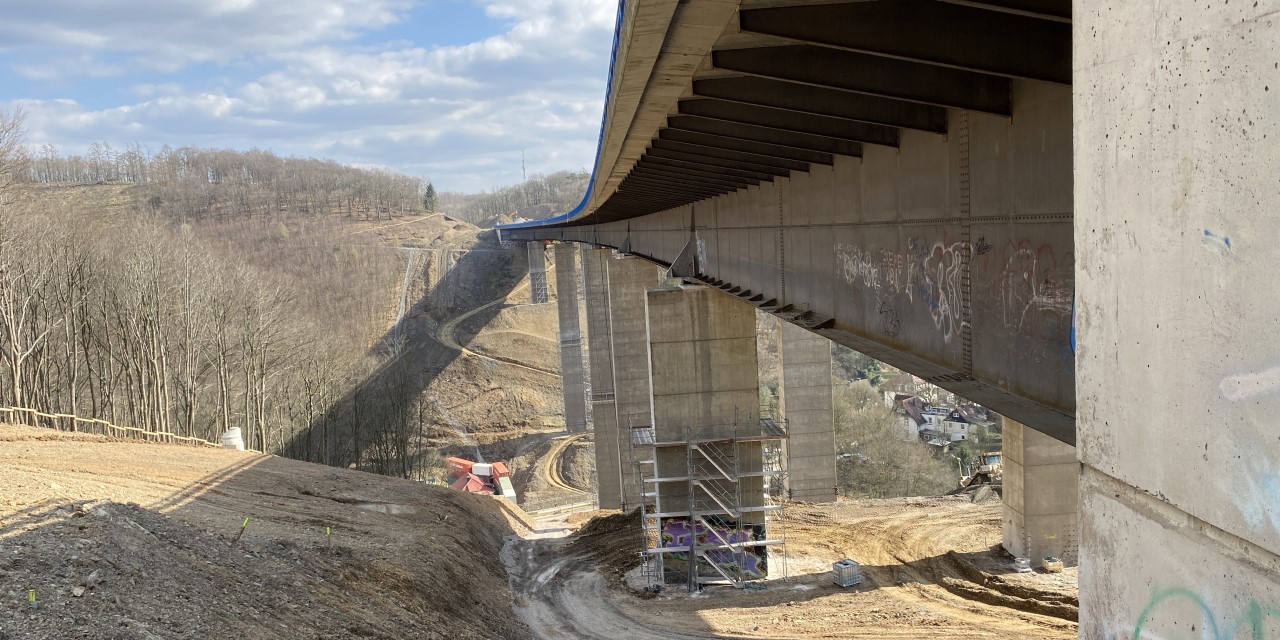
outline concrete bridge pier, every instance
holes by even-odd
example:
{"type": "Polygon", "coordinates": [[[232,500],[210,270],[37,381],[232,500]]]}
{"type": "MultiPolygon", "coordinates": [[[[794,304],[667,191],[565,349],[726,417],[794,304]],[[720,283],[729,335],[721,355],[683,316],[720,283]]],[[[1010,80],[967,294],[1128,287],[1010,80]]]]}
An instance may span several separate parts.
{"type": "Polygon", "coordinates": [[[780,406],[788,434],[783,458],[787,473],[784,477],[784,484],[788,498],[810,502],[831,502],[837,498],[834,419],[831,381],[831,342],[824,337],[783,321],[780,339],[782,375],[780,395],[780,406]]]}
{"type": "Polygon", "coordinates": [[[1053,556],[1072,566],[1078,561],[1079,490],[1076,481],[1079,471],[1075,448],[1005,417],[1003,421],[1003,546],[1012,555],[1031,559],[1033,567],[1038,566],[1042,557],[1053,556]]]}
{"type": "Polygon", "coordinates": [[[593,425],[596,448],[597,493],[600,509],[627,509],[638,505],[639,488],[632,463],[628,426],[651,426],[649,369],[648,364],[648,331],[645,313],[645,292],[659,285],[661,272],[655,265],[636,258],[615,256],[612,248],[586,249],[583,254],[586,293],[593,425]]]}
{"type": "Polygon", "coordinates": [[[615,257],[605,261],[608,275],[608,307],[611,336],[611,351],[617,428],[616,433],[621,483],[621,509],[626,510],[637,505],[640,490],[631,458],[629,427],[652,426],[651,392],[648,345],[648,326],[646,316],[646,291],[659,286],[663,271],[651,263],[635,257],[615,257]]]}
{"type": "Polygon", "coordinates": [[[1077,428],[1081,463],[1080,637],[1085,638],[1280,638],[1280,353],[1280,299],[1276,285],[1280,253],[1280,52],[1280,4],[1272,0],[1207,4],[1190,0],[1136,0],[1123,3],[1076,3],[1074,80],[1077,301],[1077,428]]]}
{"type": "Polygon", "coordinates": [[[559,243],[554,246],[561,369],[565,423],[567,432],[580,433],[586,431],[585,383],[583,365],[582,342],[579,319],[577,251],[573,244],[559,243]]]}
{"type": "Polygon", "coordinates": [[[619,509],[621,505],[621,473],[617,418],[613,378],[612,343],[609,314],[608,261],[612,260],[612,248],[585,248],[582,252],[587,318],[588,355],[590,363],[592,427],[594,433],[597,476],[596,491],[600,509],[619,509]]]}

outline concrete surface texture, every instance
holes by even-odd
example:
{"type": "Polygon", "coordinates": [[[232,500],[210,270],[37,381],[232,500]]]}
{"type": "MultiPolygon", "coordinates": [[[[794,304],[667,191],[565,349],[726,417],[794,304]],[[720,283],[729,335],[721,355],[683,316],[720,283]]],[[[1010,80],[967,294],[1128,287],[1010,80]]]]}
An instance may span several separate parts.
{"type": "Polygon", "coordinates": [[[609,284],[609,316],[618,446],[620,465],[622,508],[626,510],[638,505],[639,488],[630,459],[630,427],[652,426],[650,391],[648,330],[645,313],[646,291],[659,285],[662,273],[658,267],[646,261],[632,257],[616,257],[606,261],[609,284]]]}
{"type": "Polygon", "coordinates": [[[780,391],[780,403],[788,437],[785,443],[786,453],[783,457],[787,472],[783,482],[789,498],[809,502],[836,501],[835,437],[832,395],[831,344],[828,339],[784,321],[781,331],[780,350],[782,373],[780,391]]]}
{"type": "Polygon", "coordinates": [[[1003,547],[1015,556],[1030,558],[1037,567],[1043,557],[1052,556],[1072,565],[1078,562],[1078,496],[1077,479],[1079,471],[1075,447],[1064,444],[1008,418],[1003,418],[1003,547]]]}
{"type": "Polygon", "coordinates": [[[561,243],[554,246],[560,354],[566,431],[578,434],[586,430],[585,374],[583,364],[582,341],[579,320],[577,249],[573,244],[561,243]]]}
{"type": "Polygon", "coordinates": [[[612,260],[613,249],[605,248],[585,248],[582,254],[584,272],[591,384],[592,428],[594,433],[597,476],[597,499],[601,509],[619,509],[621,505],[621,463],[613,378],[612,345],[609,317],[608,261],[612,260]]]}
{"type": "Polygon", "coordinates": [[[1075,379],[1070,345],[1073,289],[1071,87],[1014,80],[1011,95],[1014,118],[949,109],[946,135],[903,129],[898,147],[864,145],[861,158],[835,155],[833,165],[812,164],[808,170],[688,205],[627,220],[595,225],[521,231],[525,235],[621,246],[628,239],[633,254],[672,264],[689,242],[689,228],[694,225],[704,277],[749,291],[758,304],[792,305],[810,310],[816,319],[830,324],[818,331],[825,337],[889,363],[1068,442],[1074,442],[1075,379]]]}
{"type": "MultiPolygon", "coordinates": [[[[649,356],[652,379],[653,422],[656,442],[684,442],[751,437],[759,434],[759,389],[755,310],[718,291],[703,287],[652,290],[647,292],[647,319],[649,326],[649,356]]],[[[681,447],[659,447],[657,451],[657,473],[659,478],[689,478],[691,461],[702,468],[696,475],[716,478],[702,484],[728,507],[759,507],[763,502],[762,453],[760,442],[732,442],[709,443],[694,451],[681,447]],[[740,474],[755,473],[749,477],[736,477],[740,474]]],[[[689,496],[702,496],[685,481],[660,483],[659,512],[690,512],[689,496]]],[[[763,521],[762,514],[742,514],[743,521],[763,521]]]]}
{"type": "Polygon", "coordinates": [[[1280,260],[1280,151],[1280,15],[1280,1],[1200,3],[1187,0],[1142,0],[1124,3],[1076,3],[1074,78],[1078,274],[1077,365],[1082,504],[1081,561],[1081,637],[1280,637],[1280,436],[1274,421],[1280,410],[1280,309],[1275,266],[1280,260]]]}
{"type": "Polygon", "coordinates": [[[671,105],[684,91],[712,45],[721,34],[725,25],[738,9],[741,0],[702,0],[696,3],[687,3],[674,0],[649,0],[624,3],[625,16],[615,58],[621,62],[614,70],[606,117],[608,124],[603,133],[596,168],[604,188],[592,190],[591,206],[598,206],[617,186],[633,164],[644,152],[655,132],[665,121],[671,105]]]}

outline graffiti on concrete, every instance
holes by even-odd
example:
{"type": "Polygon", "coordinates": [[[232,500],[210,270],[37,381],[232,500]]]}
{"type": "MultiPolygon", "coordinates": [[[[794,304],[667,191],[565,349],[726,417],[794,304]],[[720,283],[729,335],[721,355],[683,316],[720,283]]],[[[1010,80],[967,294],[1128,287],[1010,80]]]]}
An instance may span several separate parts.
{"type": "Polygon", "coordinates": [[[1004,325],[1025,335],[1047,341],[1069,340],[1074,294],[1074,265],[1073,254],[1069,252],[1060,260],[1051,244],[1036,245],[1025,240],[1016,243],[1011,241],[989,258],[984,258],[983,279],[988,282],[999,301],[999,309],[1004,325]]]}
{"type": "Polygon", "coordinates": [[[1238,481],[1244,487],[1234,487],[1229,493],[1234,504],[1250,527],[1256,531],[1272,530],[1280,533],[1280,475],[1269,463],[1256,461],[1251,464],[1247,473],[1243,474],[1243,479],[1238,481]]]}
{"type": "Polygon", "coordinates": [[[1132,640],[1193,637],[1204,638],[1208,640],[1234,640],[1241,637],[1256,638],[1275,637],[1280,631],[1280,607],[1264,605],[1255,600],[1250,600],[1242,613],[1229,618],[1219,615],[1209,603],[1196,592],[1183,587],[1170,587],[1156,592],[1140,614],[1134,628],[1132,640]]]}
{"type": "Polygon", "coordinates": [[[840,275],[846,282],[877,292],[882,300],[901,295],[911,304],[919,304],[926,308],[935,326],[947,341],[958,335],[962,320],[961,281],[965,243],[953,242],[939,242],[931,244],[919,237],[911,237],[905,250],[896,252],[885,249],[867,250],[854,244],[838,243],[835,247],[836,260],[840,275]]]}
{"type": "Polygon", "coordinates": [[[889,337],[895,337],[899,334],[901,322],[896,307],[888,300],[882,300],[879,307],[880,321],[880,331],[889,337]]]}
{"type": "Polygon", "coordinates": [[[1212,252],[1220,255],[1224,255],[1232,251],[1232,242],[1230,237],[1224,234],[1217,233],[1208,229],[1204,229],[1202,241],[1205,247],[1212,252]]]}
{"type": "MultiPolygon", "coordinates": [[[[759,525],[730,526],[718,526],[709,528],[699,521],[691,528],[687,519],[665,519],[662,528],[662,547],[687,549],[691,542],[691,536],[696,536],[697,546],[727,544],[735,545],[763,538],[763,527],[759,525]]],[[[703,557],[713,562],[727,572],[736,573],[752,578],[764,578],[767,574],[767,554],[763,547],[735,550],[731,548],[712,548],[703,550],[703,557]]],[[[668,553],[667,557],[673,560],[688,560],[687,554],[668,553]]]]}
{"type": "MultiPolygon", "coordinates": [[[[902,323],[901,312],[909,315],[911,306],[926,312],[946,342],[959,335],[962,327],[964,267],[970,245],[945,239],[935,242],[917,236],[908,238],[906,247],[899,250],[866,248],[852,243],[837,243],[834,248],[838,273],[845,282],[875,293],[881,316],[881,332],[891,336],[885,328],[899,329],[902,323]],[[907,308],[895,314],[896,323],[884,323],[885,302],[899,297],[906,300],[907,308]]],[[[1011,241],[1000,247],[993,246],[984,236],[973,246],[977,257],[971,270],[977,299],[988,301],[1005,329],[1048,343],[1054,356],[1069,359],[1074,295],[1074,259],[1071,251],[1059,255],[1050,244],[1036,244],[1029,240],[1011,241]]]]}

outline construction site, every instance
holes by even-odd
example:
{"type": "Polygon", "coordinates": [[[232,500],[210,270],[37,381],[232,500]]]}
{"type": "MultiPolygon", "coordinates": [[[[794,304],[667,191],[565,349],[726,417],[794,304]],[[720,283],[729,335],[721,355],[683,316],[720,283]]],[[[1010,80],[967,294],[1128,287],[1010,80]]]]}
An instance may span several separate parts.
{"type": "MultiPolygon", "coordinates": [[[[42,426],[0,426],[0,592],[10,604],[0,614],[0,638],[354,637],[582,638],[835,637],[1072,637],[1076,628],[1075,569],[1021,571],[1002,545],[999,495],[980,482],[951,496],[863,500],[837,497],[829,344],[779,326],[764,340],[770,322],[716,290],[682,285],[659,269],[635,259],[560,245],[556,262],[520,247],[501,252],[551,281],[542,288],[529,278],[487,308],[493,317],[474,328],[474,305],[441,323],[408,305],[398,326],[404,334],[459,354],[427,388],[443,395],[451,386],[475,384],[478,370],[496,391],[461,403],[437,396],[448,417],[430,442],[442,457],[442,473],[432,482],[401,480],[244,451],[206,446],[138,441],[124,426],[10,411],[6,421],[42,426]],[[612,276],[616,305],[639,304],[639,324],[591,310],[588,280],[612,276]],[[559,392],[556,350],[567,343],[580,349],[576,362],[588,382],[577,395],[559,392]],[[638,370],[593,365],[608,350],[641,352],[638,370]],[[761,405],[762,380],[771,376],[788,391],[777,406],[761,405]],[[512,393],[563,401],[524,404],[527,414],[510,421],[512,393]],[[838,579],[835,563],[856,567],[856,580],[838,579]],[[613,337],[601,346],[602,321],[613,337]],[[453,346],[464,329],[473,338],[453,346]]],[[[405,295],[431,296],[431,287],[465,260],[419,262],[422,276],[405,279],[405,295]]],[[[379,231],[388,244],[433,247],[431,221],[379,231]]],[[[446,232],[451,253],[467,246],[446,232]]]]}
{"type": "MultiPolygon", "coordinates": [[[[0,158],[34,181],[0,185],[0,196],[19,202],[0,228],[0,421],[0,640],[247,638],[909,638],[1262,639],[1280,635],[1280,440],[1270,418],[1280,410],[1280,297],[1275,296],[1280,108],[1280,2],[997,0],[624,0],[593,17],[614,22],[598,137],[578,206],[534,204],[523,187],[487,193],[480,228],[438,211],[431,183],[317,161],[168,149],[153,162],[137,148],[131,186],[45,145],[43,177],[22,146],[23,114],[0,111],[0,158]]],[[[577,8],[518,25],[562,47],[556,21],[577,20],[577,8]]],[[[466,108],[450,124],[506,134],[483,109],[466,108]]],[[[537,92],[512,128],[531,128],[549,102],[537,92]]],[[[555,129],[593,109],[586,99],[547,119],[555,129]]],[[[521,52],[491,37],[474,48],[521,52]]]]}

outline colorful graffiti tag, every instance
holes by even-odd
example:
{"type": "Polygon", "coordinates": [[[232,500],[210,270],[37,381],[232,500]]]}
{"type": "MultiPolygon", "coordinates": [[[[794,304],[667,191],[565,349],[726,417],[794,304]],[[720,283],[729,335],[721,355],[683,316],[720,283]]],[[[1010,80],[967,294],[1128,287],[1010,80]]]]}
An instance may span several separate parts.
{"type": "MultiPolygon", "coordinates": [[[[662,547],[688,550],[692,536],[696,536],[696,543],[699,547],[743,543],[762,539],[764,534],[762,525],[750,525],[738,526],[734,523],[709,528],[699,521],[691,527],[689,521],[682,519],[666,519],[662,527],[662,547]]],[[[702,554],[723,569],[732,573],[738,573],[751,578],[763,578],[767,576],[767,554],[763,547],[735,551],[731,549],[705,549],[702,554]]],[[[676,560],[689,560],[686,553],[669,553],[667,557],[676,560]]]]}
{"type": "Polygon", "coordinates": [[[1193,590],[1182,587],[1171,587],[1156,592],[1140,614],[1132,634],[1133,639],[1176,637],[1197,637],[1209,640],[1232,640],[1243,637],[1260,639],[1274,637],[1280,633],[1280,607],[1263,605],[1251,599],[1242,613],[1232,618],[1221,617],[1206,600],[1193,590]]]}

